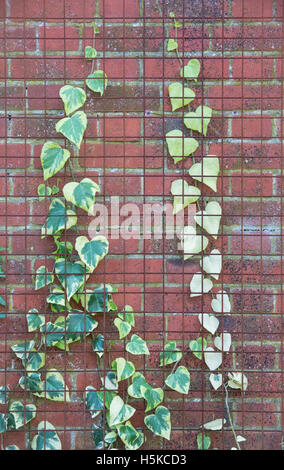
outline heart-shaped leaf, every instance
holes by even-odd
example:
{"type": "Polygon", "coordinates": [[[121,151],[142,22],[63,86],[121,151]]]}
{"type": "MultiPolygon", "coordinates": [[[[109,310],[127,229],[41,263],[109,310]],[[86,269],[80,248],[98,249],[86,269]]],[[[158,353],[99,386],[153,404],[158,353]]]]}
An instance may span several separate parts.
{"type": "Polygon", "coordinates": [[[91,74],[90,74],[86,80],[86,84],[91,91],[98,93],[102,96],[104,92],[107,87],[108,81],[107,76],[105,72],[101,70],[98,70],[91,74]]]}
{"type": "Polygon", "coordinates": [[[220,223],[222,211],[221,207],[219,203],[215,201],[210,201],[206,206],[204,211],[198,211],[194,218],[197,224],[201,226],[205,230],[214,238],[217,239],[220,223]]]}
{"type": "Polygon", "coordinates": [[[222,374],[218,373],[219,374],[215,374],[211,373],[209,379],[211,384],[215,390],[219,389],[222,386],[223,380],[222,374]]]}
{"type": "Polygon", "coordinates": [[[190,341],[189,346],[194,355],[195,356],[200,360],[202,360],[202,356],[207,346],[207,340],[204,338],[200,337],[195,340],[190,341]]]}
{"type": "Polygon", "coordinates": [[[35,331],[45,324],[45,315],[40,315],[37,310],[38,309],[31,309],[26,316],[28,327],[28,332],[32,332],[35,331]]]}
{"type": "Polygon", "coordinates": [[[212,299],[211,306],[214,312],[219,313],[230,313],[231,309],[231,306],[228,294],[224,291],[219,291],[216,295],[216,299],[212,299]]]}
{"type": "Polygon", "coordinates": [[[93,343],[93,351],[96,352],[99,357],[102,357],[104,353],[104,336],[101,334],[99,334],[94,338],[93,343]]]}
{"type": "Polygon", "coordinates": [[[246,390],[248,385],[248,380],[246,376],[242,373],[238,372],[231,372],[233,373],[228,373],[228,378],[229,378],[228,382],[228,386],[234,389],[246,390]]]}
{"type": "Polygon", "coordinates": [[[0,404],[6,404],[8,402],[10,389],[8,385],[2,385],[4,386],[0,386],[0,404]]]}
{"type": "Polygon", "coordinates": [[[159,406],[155,411],[155,413],[147,416],[144,419],[145,424],[154,434],[164,438],[170,440],[171,429],[171,425],[170,412],[167,408],[163,406],[159,406]]]}
{"type": "Polygon", "coordinates": [[[141,355],[139,354],[149,355],[150,353],[148,349],[146,341],[145,341],[140,337],[138,335],[134,334],[133,336],[132,334],[131,340],[126,346],[126,350],[130,353],[134,355],[141,355]]]}
{"type": "Polygon", "coordinates": [[[33,404],[24,404],[19,401],[15,401],[10,404],[9,409],[8,420],[8,427],[11,429],[18,429],[26,424],[36,417],[36,406],[33,404]]]}
{"type": "Polygon", "coordinates": [[[207,347],[204,353],[204,359],[206,364],[211,371],[214,370],[216,370],[222,363],[222,354],[221,352],[217,352],[211,347],[207,347]]]}
{"type": "Polygon", "coordinates": [[[61,402],[70,402],[69,390],[67,386],[64,381],[62,374],[56,370],[52,369],[46,374],[46,378],[43,384],[43,392],[35,395],[54,401],[61,402]]]}
{"type": "Polygon", "coordinates": [[[168,376],[165,381],[166,385],[172,389],[182,394],[188,394],[189,389],[190,385],[190,375],[187,369],[183,366],[179,366],[176,371],[168,376]]]}
{"type": "Polygon", "coordinates": [[[125,449],[128,450],[136,450],[140,448],[144,441],[144,437],[142,433],[136,430],[133,426],[130,421],[127,421],[126,423],[118,425],[117,428],[118,434],[120,438],[125,445],[125,449]]]}
{"type": "Polygon", "coordinates": [[[221,430],[223,427],[225,423],[226,425],[226,420],[221,418],[222,419],[216,419],[212,421],[205,423],[204,423],[203,427],[207,430],[213,430],[211,431],[221,430]]]}
{"type": "Polygon", "coordinates": [[[199,145],[197,139],[184,137],[184,136],[181,130],[175,129],[170,131],[166,134],[166,140],[168,147],[169,153],[173,158],[175,164],[182,160],[184,158],[194,153],[199,145]]]}
{"type": "Polygon", "coordinates": [[[75,212],[70,209],[67,209],[65,205],[61,200],[56,198],[51,203],[49,209],[48,217],[45,224],[42,228],[42,238],[48,235],[54,235],[59,233],[63,230],[68,230],[73,226],[77,224],[77,217],[75,212]]]}
{"type": "Polygon", "coordinates": [[[182,356],[182,354],[179,349],[178,349],[175,341],[171,341],[164,346],[164,351],[160,353],[160,366],[165,366],[181,360],[182,356]]]}
{"type": "Polygon", "coordinates": [[[200,189],[194,186],[189,186],[186,181],[182,179],[178,179],[173,181],[171,185],[171,192],[174,197],[174,203],[173,214],[175,214],[187,207],[190,204],[198,200],[201,194],[200,189]]]}
{"type": "MultiPolygon", "coordinates": [[[[70,152],[67,150],[62,148],[60,145],[55,142],[46,142],[43,146],[40,157],[44,175],[44,179],[45,181],[53,176],[63,168],[66,162],[70,156],[70,152]]],[[[50,190],[50,194],[53,192],[50,190]]]]}
{"type": "Polygon", "coordinates": [[[112,292],[115,292],[116,290],[114,287],[108,284],[98,284],[93,290],[87,289],[82,295],[81,293],[80,300],[82,305],[88,312],[92,313],[97,313],[108,312],[112,310],[116,310],[116,306],[112,299],[112,292]]]}
{"type": "Polygon", "coordinates": [[[94,48],[90,46],[86,46],[85,49],[85,57],[87,60],[91,60],[95,58],[96,58],[97,54],[96,48],[95,50],[94,48]]]}
{"type": "Polygon", "coordinates": [[[109,371],[106,376],[101,378],[101,381],[104,389],[108,390],[113,391],[118,389],[118,385],[116,375],[116,373],[112,371],[109,371]]]}
{"type": "Polygon", "coordinates": [[[212,289],[213,285],[212,281],[209,279],[204,277],[202,273],[198,272],[194,274],[190,283],[190,288],[191,292],[190,297],[194,297],[203,295],[203,294],[207,293],[212,289]]]}
{"type": "Polygon", "coordinates": [[[84,90],[82,88],[76,87],[70,85],[66,85],[61,88],[59,93],[64,105],[66,115],[68,115],[72,113],[78,109],[83,106],[86,100],[86,94],[84,90]]]}
{"type": "Polygon", "coordinates": [[[56,344],[54,345],[60,349],[65,350],[67,344],[79,341],[83,339],[89,334],[98,326],[98,322],[89,315],[83,312],[74,310],[69,313],[67,317],[60,317],[56,321],[56,325],[64,328],[65,333],[65,337],[61,344],[56,344]]]}
{"type": "Polygon", "coordinates": [[[221,333],[220,336],[219,336],[214,339],[214,343],[215,347],[221,351],[227,352],[230,350],[231,344],[231,335],[232,334],[224,332],[226,333],[221,333]]]}
{"type": "Polygon", "coordinates": [[[219,250],[215,249],[211,251],[210,255],[203,257],[200,261],[200,265],[203,270],[212,277],[217,280],[218,280],[222,267],[222,256],[219,250]]]}
{"type": "Polygon", "coordinates": [[[168,45],[167,49],[169,53],[170,52],[177,49],[178,47],[178,43],[172,38],[171,37],[168,41],[168,45]]]}
{"type": "Polygon", "coordinates": [[[124,338],[130,333],[131,329],[131,325],[128,323],[124,321],[119,318],[115,318],[114,323],[114,324],[117,328],[119,332],[119,336],[121,340],[122,339],[124,338]]]}
{"type": "Polygon", "coordinates": [[[100,414],[105,407],[103,396],[102,398],[99,393],[95,388],[91,386],[87,386],[86,388],[85,395],[85,401],[87,409],[89,410],[93,419],[100,414]]]}
{"type": "Polygon", "coordinates": [[[6,432],[7,428],[7,422],[6,415],[2,413],[0,413],[0,434],[6,432]]]}
{"type": "Polygon", "coordinates": [[[136,398],[143,398],[142,389],[142,387],[147,388],[151,388],[149,384],[147,382],[143,374],[136,372],[132,377],[132,383],[128,388],[128,393],[131,397],[136,398]]]}
{"type": "Polygon", "coordinates": [[[188,171],[189,175],[194,179],[206,185],[216,192],[217,190],[217,178],[220,171],[219,159],[213,156],[203,157],[202,161],[194,164],[191,167],[188,171]]]}
{"type": "Polygon", "coordinates": [[[112,362],[112,368],[116,370],[117,378],[117,382],[128,379],[129,378],[135,373],[135,367],[133,363],[131,361],[127,361],[123,358],[118,358],[112,362]]]}
{"type": "Polygon", "coordinates": [[[213,335],[214,335],[217,330],[219,325],[219,321],[214,315],[210,315],[206,313],[200,313],[198,316],[200,322],[203,327],[213,335]]]}
{"type": "Polygon", "coordinates": [[[180,74],[181,78],[184,78],[188,80],[193,80],[197,81],[197,78],[200,72],[200,62],[196,59],[191,59],[187,64],[187,65],[180,70],[180,74]]]}
{"type": "Polygon", "coordinates": [[[207,245],[208,245],[209,241],[206,236],[202,235],[196,234],[196,230],[194,227],[190,226],[186,226],[184,229],[183,237],[181,243],[182,248],[184,252],[184,260],[186,260],[206,249],[207,245]]]}
{"type": "Polygon", "coordinates": [[[193,101],[195,97],[195,93],[192,89],[185,87],[179,82],[174,82],[169,85],[169,94],[172,108],[172,112],[178,109],[188,105],[191,101],[193,101]]]}
{"type": "Polygon", "coordinates": [[[205,135],[206,137],[207,133],[208,125],[209,125],[212,115],[212,110],[209,106],[202,106],[202,105],[197,108],[195,112],[189,112],[185,114],[184,119],[184,123],[187,128],[205,135]]]}
{"type": "Polygon", "coordinates": [[[85,265],[81,261],[77,261],[73,263],[69,261],[64,258],[59,258],[55,263],[55,272],[62,286],[66,289],[67,299],[69,301],[73,295],[77,292],[84,283],[85,279],[89,276],[85,274],[86,270],[85,265]]]}
{"type": "Polygon", "coordinates": [[[103,236],[97,236],[93,238],[90,242],[87,237],[83,236],[79,236],[81,237],[77,237],[75,247],[83,263],[92,271],[96,268],[101,260],[105,257],[108,252],[109,244],[107,239],[103,236]]]}
{"type": "Polygon", "coordinates": [[[11,348],[17,357],[21,360],[24,367],[27,371],[36,371],[41,368],[45,365],[45,354],[37,351],[34,347],[35,343],[33,340],[13,345],[11,348]]]}
{"type": "Polygon", "coordinates": [[[211,444],[211,440],[209,436],[204,435],[203,433],[199,433],[197,436],[197,444],[198,450],[207,450],[209,449],[211,444]]]}
{"type": "Polygon", "coordinates": [[[149,386],[145,387],[142,385],[140,389],[143,397],[146,400],[147,404],[145,411],[146,412],[153,410],[155,408],[163,401],[164,397],[164,393],[163,389],[159,388],[153,388],[149,386]]]}
{"type": "Polygon", "coordinates": [[[56,123],[56,131],[61,133],[71,142],[79,149],[83,138],[83,136],[87,126],[87,119],[86,114],[82,111],[78,111],[70,117],[64,118],[56,123]]]}
{"type": "Polygon", "coordinates": [[[125,404],[123,400],[119,396],[115,396],[112,401],[110,405],[109,418],[109,423],[110,427],[113,426],[117,425],[129,420],[132,417],[136,410],[132,406],[125,404]]]}
{"type": "Polygon", "coordinates": [[[123,311],[124,312],[118,313],[118,317],[125,322],[126,322],[133,327],[135,326],[135,317],[133,311],[133,307],[129,305],[125,305],[123,311]]]}
{"type": "Polygon", "coordinates": [[[41,421],[38,426],[38,433],[33,439],[31,443],[31,448],[34,450],[61,450],[62,448],[61,442],[55,429],[53,425],[47,421],[41,421]]]}
{"type": "Polygon", "coordinates": [[[99,185],[88,178],[84,178],[80,183],[74,182],[67,183],[63,188],[63,192],[65,199],[73,204],[78,207],[87,212],[90,210],[95,202],[96,193],[100,191],[99,185]]]}
{"type": "Polygon", "coordinates": [[[46,266],[41,266],[37,269],[35,277],[35,290],[39,290],[41,288],[47,285],[48,285],[54,281],[54,278],[53,274],[48,272],[46,266]]]}

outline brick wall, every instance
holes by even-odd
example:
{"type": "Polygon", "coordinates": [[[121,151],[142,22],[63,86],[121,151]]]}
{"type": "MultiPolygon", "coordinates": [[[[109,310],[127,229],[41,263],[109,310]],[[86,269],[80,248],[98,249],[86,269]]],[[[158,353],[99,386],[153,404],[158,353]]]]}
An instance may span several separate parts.
{"type": "MultiPolygon", "coordinates": [[[[0,321],[0,384],[6,383],[15,388],[15,396],[28,399],[16,386],[21,373],[19,364],[10,353],[10,345],[27,337],[25,314],[32,307],[44,312],[46,291],[34,292],[31,274],[44,262],[51,263],[52,241],[40,239],[40,228],[46,217],[49,203],[37,201],[37,186],[43,181],[39,158],[42,145],[48,138],[56,139],[55,121],[65,113],[57,92],[64,83],[82,85],[91,68],[83,57],[84,46],[91,45],[92,28],[90,24],[95,13],[101,32],[97,37],[98,65],[106,71],[110,81],[106,94],[100,100],[89,92],[86,108],[89,124],[79,157],[75,162],[76,180],[89,175],[101,184],[103,197],[120,196],[121,203],[128,201],[162,203],[170,199],[170,182],[192,165],[190,159],[175,166],[167,153],[163,134],[183,123],[170,112],[167,86],[179,77],[179,65],[174,53],[166,53],[166,39],[175,35],[168,15],[172,10],[184,26],[179,31],[179,47],[185,61],[196,56],[201,62],[201,80],[194,87],[197,97],[195,104],[204,102],[216,110],[201,151],[219,155],[222,169],[217,195],[223,208],[222,233],[215,245],[225,254],[223,271],[216,289],[224,288],[231,293],[232,315],[221,317],[222,327],[233,334],[233,351],[224,362],[224,370],[243,369],[250,385],[244,396],[237,392],[231,394],[232,413],[240,433],[247,438],[244,449],[280,449],[282,436],[282,359],[283,355],[282,280],[282,140],[283,86],[282,82],[283,14],[281,0],[143,0],[0,0],[0,225],[0,243],[7,247],[5,292],[8,308],[7,318],[0,321]]],[[[158,355],[167,339],[176,339],[183,350],[187,351],[189,341],[198,335],[199,325],[196,313],[206,310],[210,299],[189,299],[189,283],[199,264],[194,260],[183,263],[175,241],[110,240],[110,255],[101,264],[91,282],[111,282],[119,288],[115,299],[121,309],[125,303],[132,304],[137,314],[136,332],[149,340],[152,354],[146,362],[140,361],[141,370],[147,369],[157,387],[164,375],[158,368],[158,355]]],[[[72,403],[64,404],[38,400],[38,417],[23,431],[5,434],[5,445],[16,443],[23,449],[39,421],[46,418],[56,426],[66,449],[92,449],[91,428],[92,421],[82,401],[85,385],[96,385],[99,379],[90,341],[72,346],[69,354],[51,350],[47,357],[47,368],[55,367],[62,370],[72,394],[72,403]]],[[[194,448],[199,424],[224,414],[224,394],[210,391],[207,368],[187,353],[183,362],[191,371],[192,386],[188,397],[179,400],[174,392],[167,392],[167,404],[171,410],[174,429],[170,443],[151,438],[145,446],[151,448],[194,448]]],[[[213,447],[229,449],[233,443],[231,432],[212,433],[213,447]]],[[[117,337],[111,321],[101,318],[99,328],[110,340],[117,337]]],[[[61,188],[71,178],[66,170],[53,179],[61,188]]],[[[80,215],[79,224],[84,233],[89,217],[80,215]]],[[[122,344],[115,344],[109,360],[114,358],[122,344]]],[[[137,425],[143,425],[143,412],[138,413],[137,425]]],[[[140,402],[133,405],[142,410],[140,402]]]]}

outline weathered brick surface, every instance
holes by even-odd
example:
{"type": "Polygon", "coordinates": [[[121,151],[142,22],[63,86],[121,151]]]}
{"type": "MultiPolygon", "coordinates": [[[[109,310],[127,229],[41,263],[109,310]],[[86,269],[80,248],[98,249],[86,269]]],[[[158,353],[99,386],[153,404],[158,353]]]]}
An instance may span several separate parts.
{"type": "MultiPolygon", "coordinates": [[[[84,46],[91,44],[92,29],[90,25],[94,15],[101,30],[97,37],[98,65],[108,73],[109,87],[101,99],[89,93],[86,109],[90,123],[74,169],[77,177],[90,176],[100,183],[103,197],[120,196],[120,203],[133,198],[141,208],[144,202],[169,200],[171,181],[191,166],[191,159],[175,166],[167,154],[163,133],[182,124],[181,116],[172,117],[166,88],[171,81],[179,79],[179,63],[173,53],[167,53],[167,39],[175,36],[169,15],[172,10],[183,24],[177,35],[183,62],[195,56],[201,60],[201,80],[196,85],[196,105],[204,102],[216,110],[208,131],[208,139],[202,141],[204,152],[219,155],[222,169],[217,195],[223,207],[222,235],[214,245],[224,253],[223,271],[214,290],[225,288],[231,294],[232,316],[220,316],[222,328],[233,333],[233,350],[224,360],[224,371],[243,370],[250,381],[247,393],[232,392],[231,404],[234,420],[241,434],[247,438],[246,449],[280,449],[282,436],[282,375],[283,363],[281,343],[283,337],[281,216],[283,171],[281,123],[283,111],[283,0],[197,0],[177,2],[173,0],[0,0],[0,244],[7,247],[5,259],[6,285],[1,284],[0,293],[6,295],[8,310],[7,320],[0,320],[0,384],[9,383],[16,397],[24,397],[17,384],[21,375],[20,364],[16,361],[11,369],[12,354],[9,346],[18,340],[31,337],[26,332],[25,312],[34,307],[45,313],[47,291],[34,292],[31,275],[42,262],[50,263],[53,242],[40,239],[40,229],[48,210],[48,202],[38,202],[37,187],[42,181],[39,156],[42,145],[47,138],[59,139],[54,128],[57,119],[63,116],[63,105],[57,94],[62,84],[74,82],[82,86],[91,66],[83,57],[84,46]]],[[[151,356],[146,361],[139,359],[137,363],[157,387],[162,384],[163,373],[159,369],[159,352],[167,340],[176,340],[185,353],[184,363],[191,371],[192,387],[188,397],[178,400],[174,391],[167,394],[168,405],[172,411],[173,431],[171,443],[164,443],[164,448],[183,449],[193,448],[200,423],[222,416],[225,411],[223,393],[210,391],[207,368],[188,352],[188,341],[195,338],[199,331],[198,312],[210,310],[210,297],[189,299],[189,284],[193,273],[199,269],[197,261],[182,262],[175,240],[110,240],[110,253],[89,282],[112,282],[118,289],[115,299],[121,309],[127,302],[137,311],[136,330],[150,341],[151,356]]],[[[46,367],[62,369],[73,400],[67,405],[38,400],[38,415],[31,425],[32,433],[39,421],[46,418],[58,428],[65,449],[92,449],[91,429],[92,421],[83,404],[83,391],[86,385],[100,385],[91,341],[72,345],[70,354],[50,350],[46,367]]],[[[212,434],[213,447],[229,449],[233,444],[230,430],[212,434]]],[[[4,435],[5,446],[15,442],[24,450],[29,432],[25,431],[4,435]]],[[[114,340],[118,337],[111,321],[99,317],[99,331],[114,340]]],[[[52,182],[61,188],[71,177],[66,169],[52,182]]],[[[115,342],[108,363],[124,351],[124,344],[115,342]]],[[[135,402],[138,410],[136,424],[143,426],[142,404],[135,402]]],[[[161,440],[151,438],[146,445],[150,448],[160,448],[161,440]]],[[[80,226],[86,227],[90,219],[80,213],[80,226]]],[[[203,188],[205,197],[213,197],[210,190],[203,188]]]]}

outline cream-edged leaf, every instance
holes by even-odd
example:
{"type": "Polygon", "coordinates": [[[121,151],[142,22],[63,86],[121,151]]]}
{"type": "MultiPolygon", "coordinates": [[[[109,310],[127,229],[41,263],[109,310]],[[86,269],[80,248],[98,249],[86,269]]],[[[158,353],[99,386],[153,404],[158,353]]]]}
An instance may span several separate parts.
{"type": "Polygon", "coordinates": [[[107,239],[103,236],[95,236],[92,240],[88,240],[88,238],[84,236],[79,236],[81,237],[77,237],[75,247],[77,251],[82,262],[92,271],[96,268],[101,260],[105,257],[108,252],[109,244],[107,239]]]}
{"type": "Polygon", "coordinates": [[[43,265],[38,268],[35,275],[35,290],[38,290],[48,285],[54,281],[54,277],[53,274],[48,272],[46,266],[43,265]]]}
{"type": "Polygon", "coordinates": [[[211,384],[215,391],[216,390],[217,390],[222,386],[223,382],[223,378],[222,374],[218,373],[217,374],[211,373],[209,377],[209,380],[211,384]]]}
{"type": "MultiPolygon", "coordinates": [[[[60,145],[55,142],[49,141],[51,142],[46,142],[43,146],[40,157],[44,175],[44,179],[45,181],[53,176],[61,170],[64,166],[66,162],[70,157],[70,151],[66,149],[63,149],[60,145]]],[[[50,190],[50,194],[53,192],[50,190]]]]}
{"type": "Polygon", "coordinates": [[[53,425],[47,421],[41,421],[38,426],[38,434],[32,439],[31,446],[32,450],[52,450],[50,451],[58,450],[62,450],[62,445],[58,435],[53,425]]]}
{"type": "Polygon", "coordinates": [[[91,91],[98,93],[102,96],[107,87],[108,83],[108,79],[107,76],[105,72],[101,70],[96,70],[95,72],[90,74],[87,78],[86,80],[86,84],[91,91]]]}
{"type": "Polygon", "coordinates": [[[132,417],[136,410],[131,406],[124,403],[120,396],[115,396],[112,401],[110,405],[109,416],[110,417],[109,422],[110,426],[118,425],[124,422],[129,420],[132,417]]]}
{"type": "Polygon", "coordinates": [[[70,117],[64,118],[56,123],[56,131],[62,134],[79,149],[81,145],[82,139],[87,126],[87,119],[86,114],[82,111],[78,111],[70,117]]]}
{"type": "Polygon", "coordinates": [[[166,439],[170,441],[171,429],[171,423],[170,412],[167,408],[163,406],[159,406],[155,411],[155,413],[147,416],[144,419],[145,424],[154,434],[166,439]]]}
{"type": "Polygon", "coordinates": [[[166,378],[165,382],[167,386],[179,393],[184,394],[188,394],[189,389],[190,385],[190,375],[186,367],[183,366],[179,366],[176,370],[176,371],[172,373],[166,378]]]}
{"type": "Polygon", "coordinates": [[[66,85],[61,88],[59,93],[64,105],[66,115],[68,115],[74,112],[84,105],[84,104],[86,100],[86,94],[84,90],[82,88],[69,85],[66,85]]]}
{"type": "Polygon", "coordinates": [[[77,217],[75,212],[71,209],[67,209],[64,203],[60,199],[56,198],[52,200],[52,201],[49,207],[48,217],[45,224],[42,228],[41,233],[42,231],[42,238],[48,235],[55,235],[60,233],[61,231],[70,229],[72,227],[77,224],[77,217]]]}
{"type": "Polygon", "coordinates": [[[95,202],[96,193],[100,191],[99,185],[88,178],[84,178],[80,183],[74,182],[67,183],[63,188],[63,193],[66,200],[71,203],[85,211],[89,212],[95,202]]]}
{"type": "Polygon", "coordinates": [[[126,350],[130,353],[134,355],[149,355],[150,353],[148,349],[146,341],[142,339],[142,338],[135,334],[131,337],[130,343],[129,341],[126,346],[126,350]]]}
{"type": "Polygon", "coordinates": [[[117,382],[128,379],[129,378],[135,373],[135,368],[134,364],[130,361],[126,361],[123,357],[115,359],[112,363],[112,368],[115,369],[117,377],[117,382]]]}

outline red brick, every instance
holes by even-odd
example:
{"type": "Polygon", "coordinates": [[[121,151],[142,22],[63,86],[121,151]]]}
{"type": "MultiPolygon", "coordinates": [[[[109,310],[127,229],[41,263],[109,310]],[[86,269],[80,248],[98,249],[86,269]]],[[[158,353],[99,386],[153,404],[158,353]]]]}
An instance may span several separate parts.
{"type": "Polygon", "coordinates": [[[252,79],[265,78],[270,79],[274,78],[273,65],[274,59],[270,58],[261,58],[253,57],[247,58],[233,58],[233,79],[252,79]]]}
{"type": "Polygon", "coordinates": [[[272,122],[271,118],[268,118],[264,116],[257,115],[253,116],[244,116],[241,118],[232,118],[232,136],[240,138],[263,138],[268,137],[266,138],[272,137],[272,122]]]}
{"type": "Polygon", "coordinates": [[[139,118],[129,117],[125,117],[124,120],[119,117],[108,117],[104,122],[102,127],[103,127],[101,131],[103,136],[108,140],[117,141],[115,140],[121,141],[140,140],[141,132],[140,128],[141,122],[139,118]]]}
{"type": "Polygon", "coordinates": [[[77,28],[68,26],[40,26],[39,31],[39,46],[42,51],[62,51],[67,50],[67,51],[79,49],[79,32],[77,28]]]}
{"type": "Polygon", "coordinates": [[[139,0],[117,0],[115,3],[111,0],[100,0],[100,13],[103,18],[110,19],[113,21],[119,21],[124,18],[132,18],[134,19],[139,17],[139,0]]]}
{"type": "Polygon", "coordinates": [[[233,17],[240,17],[251,20],[255,18],[263,18],[268,19],[273,16],[273,0],[267,0],[261,4],[260,4],[258,0],[251,0],[248,2],[241,2],[238,0],[233,0],[232,5],[232,13],[233,17]]]}

